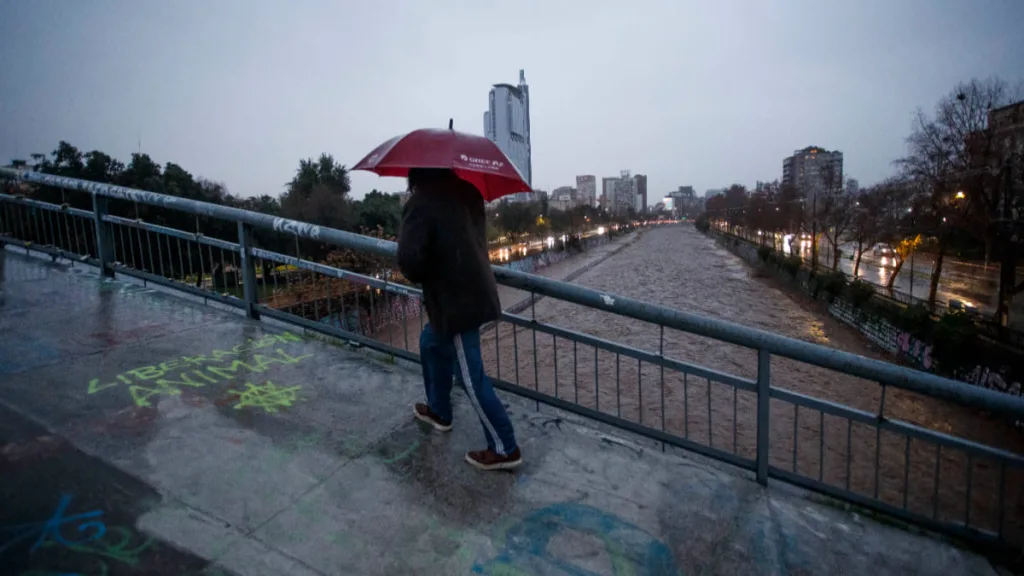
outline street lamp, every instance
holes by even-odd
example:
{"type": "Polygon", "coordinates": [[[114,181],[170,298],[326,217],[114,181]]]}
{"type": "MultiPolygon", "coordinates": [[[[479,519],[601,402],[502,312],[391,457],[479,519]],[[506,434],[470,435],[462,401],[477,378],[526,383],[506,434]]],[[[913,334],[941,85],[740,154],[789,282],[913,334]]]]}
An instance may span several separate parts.
{"type": "Polygon", "coordinates": [[[959,199],[958,200],[966,198],[965,197],[965,193],[962,191],[958,191],[955,195],[955,199],[959,199]]]}

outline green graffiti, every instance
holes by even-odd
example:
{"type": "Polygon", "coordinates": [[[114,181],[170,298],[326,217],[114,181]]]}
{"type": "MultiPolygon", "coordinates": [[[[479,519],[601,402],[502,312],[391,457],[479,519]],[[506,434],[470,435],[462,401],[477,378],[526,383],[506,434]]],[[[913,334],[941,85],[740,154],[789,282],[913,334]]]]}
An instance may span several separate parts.
{"type": "MultiPolygon", "coordinates": [[[[153,388],[150,382],[176,378],[180,382],[189,380],[199,378],[215,384],[217,372],[209,373],[210,368],[231,372],[237,371],[238,367],[231,362],[243,354],[272,347],[276,345],[300,343],[304,341],[301,337],[289,332],[280,334],[269,334],[257,339],[248,339],[229,350],[214,350],[208,353],[168,360],[159,364],[134,368],[118,375],[111,380],[105,382],[98,378],[90,379],[87,388],[87,394],[94,394],[110,388],[126,385],[142,386],[140,395],[145,399],[152,395],[145,395],[145,390],[153,388]]],[[[311,356],[292,357],[277,349],[277,355],[268,356],[256,354],[251,362],[242,364],[241,367],[263,370],[274,363],[289,364],[311,356]]],[[[161,393],[174,387],[158,384],[155,388],[161,393]]],[[[221,379],[229,379],[233,376],[221,374],[221,379]]],[[[201,383],[186,384],[184,385],[203,385],[201,383]]],[[[148,402],[140,405],[148,406],[148,402]]]]}
{"type": "MultiPolygon", "coordinates": [[[[135,567],[138,563],[140,555],[151,547],[155,540],[151,537],[147,537],[134,545],[135,532],[127,528],[118,526],[108,526],[105,533],[101,538],[82,544],[73,544],[67,547],[77,552],[101,556],[135,567]]],[[[44,546],[56,546],[57,542],[49,541],[44,546]]]]}
{"type": "Polygon", "coordinates": [[[277,365],[293,365],[313,356],[312,354],[293,356],[278,348],[273,355],[254,354],[251,361],[235,360],[220,366],[204,366],[205,371],[195,370],[178,374],[174,380],[161,378],[155,380],[151,383],[147,382],[145,386],[136,384],[131,385],[127,388],[137,407],[151,407],[150,399],[155,396],[167,396],[180,395],[182,388],[198,388],[205,387],[207,383],[215,383],[233,380],[238,373],[260,374],[277,365]]]}
{"type": "Polygon", "coordinates": [[[272,413],[283,407],[291,407],[298,397],[297,392],[302,386],[278,387],[270,381],[264,381],[263,385],[256,385],[247,382],[245,391],[228,390],[239,395],[239,403],[235,405],[235,410],[249,407],[262,408],[265,412],[272,413]]]}
{"type": "Polygon", "coordinates": [[[386,464],[391,464],[402,460],[410,455],[416,451],[420,447],[420,443],[417,439],[407,448],[402,452],[392,457],[388,458],[382,458],[382,462],[386,464]]]}

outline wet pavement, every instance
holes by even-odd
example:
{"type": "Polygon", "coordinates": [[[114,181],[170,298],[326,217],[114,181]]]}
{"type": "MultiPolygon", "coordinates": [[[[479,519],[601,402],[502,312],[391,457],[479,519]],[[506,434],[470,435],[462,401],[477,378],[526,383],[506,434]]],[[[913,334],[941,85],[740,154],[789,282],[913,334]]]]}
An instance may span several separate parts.
{"type": "Polygon", "coordinates": [[[683,453],[663,454],[648,442],[603,429],[505,395],[527,462],[518,473],[480,474],[461,461],[465,450],[479,448],[483,436],[467,402],[456,394],[456,429],[450,434],[432,433],[411,420],[410,405],[421,396],[417,367],[398,364],[269,322],[251,321],[229,312],[130,283],[100,280],[91,269],[58,267],[7,252],[0,335],[0,573],[17,575],[196,574],[278,575],[283,574],[638,574],[995,574],[985,559],[941,541],[870,520],[776,483],[765,490],[734,469],[683,453]]]}

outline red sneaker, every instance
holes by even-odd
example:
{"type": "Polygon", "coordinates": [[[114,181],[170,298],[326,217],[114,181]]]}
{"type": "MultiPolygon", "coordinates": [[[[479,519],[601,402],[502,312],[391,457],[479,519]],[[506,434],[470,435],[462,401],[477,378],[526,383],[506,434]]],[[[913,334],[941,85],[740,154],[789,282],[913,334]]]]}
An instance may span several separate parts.
{"type": "Polygon", "coordinates": [[[489,449],[482,451],[474,451],[466,453],[466,461],[471,465],[481,470],[489,471],[502,470],[511,470],[519,467],[522,463],[521,449],[517,448],[511,454],[505,455],[500,455],[489,449]]]}
{"type": "Polygon", "coordinates": [[[414,414],[415,418],[430,425],[438,431],[447,432],[452,429],[452,422],[445,422],[435,415],[426,404],[418,403],[414,407],[414,414]]]}

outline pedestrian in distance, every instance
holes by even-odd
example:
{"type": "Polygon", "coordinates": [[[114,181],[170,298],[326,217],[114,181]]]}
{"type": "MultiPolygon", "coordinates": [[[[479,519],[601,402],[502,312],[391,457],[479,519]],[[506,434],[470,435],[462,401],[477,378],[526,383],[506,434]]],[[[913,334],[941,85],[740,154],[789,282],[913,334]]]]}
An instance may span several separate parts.
{"type": "Polygon", "coordinates": [[[481,470],[508,470],[520,466],[522,458],[509,417],[485,373],[481,354],[480,327],[501,317],[501,307],[487,249],[484,198],[478,188],[449,169],[413,168],[408,171],[409,198],[404,207],[398,242],[398,265],[403,275],[410,281],[421,285],[428,320],[420,336],[420,351],[426,402],[414,405],[414,417],[441,432],[451,431],[453,424],[451,397],[453,375],[457,374],[482,425],[487,449],[466,453],[466,462],[481,470]]]}

